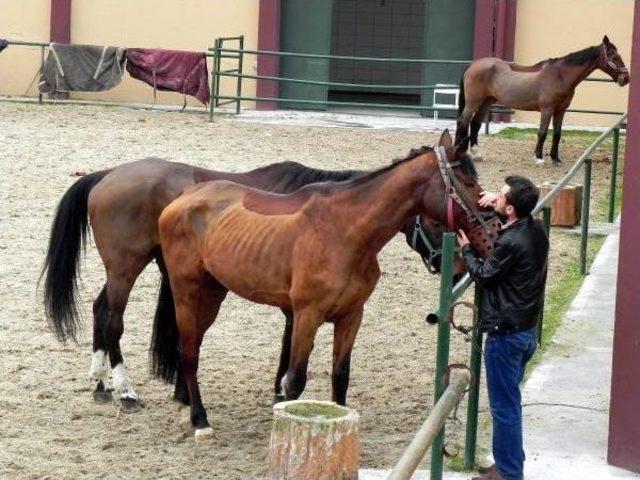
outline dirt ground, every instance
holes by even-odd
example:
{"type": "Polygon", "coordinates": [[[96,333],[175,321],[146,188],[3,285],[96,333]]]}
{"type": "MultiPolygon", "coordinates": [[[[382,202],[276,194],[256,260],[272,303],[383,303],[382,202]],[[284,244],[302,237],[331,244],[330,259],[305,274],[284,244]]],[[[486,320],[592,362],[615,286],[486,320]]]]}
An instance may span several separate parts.
{"type": "MultiPolygon", "coordinates": [[[[275,308],[252,304],[231,294],[203,343],[199,377],[202,396],[216,435],[211,442],[199,444],[180,430],[171,387],[149,377],[147,364],[148,347],[159,277],[153,264],[141,275],[128,303],[122,347],[128,372],[145,405],[143,411],[128,416],[119,412],[119,405],[94,405],[88,376],[91,348],[91,303],[104,283],[104,272],[95,248],[89,248],[83,265],[81,297],[85,328],[80,345],[57,343],[45,320],[37,283],[48,240],[50,224],[58,201],[80,172],[91,172],[152,155],[220,170],[239,171],[291,159],[319,168],[373,168],[386,165],[392,158],[406,155],[411,147],[436,143],[439,134],[415,131],[266,125],[236,122],[231,116],[210,124],[203,115],[82,106],[64,106],[0,103],[0,301],[0,478],[211,478],[240,479],[260,478],[265,475],[271,422],[272,389],[284,319],[275,308]]],[[[426,272],[418,256],[406,246],[404,238],[396,237],[379,254],[383,276],[366,306],[364,321],[353,352],[349,404],[361,414],[361,467],[391,467],[432,406],[437,327],[426,325],[424,315],[436,307],[439,280],[426,272]]],[[[515,171],[540,180],[559,178],[565,169],[532,167],[530,142],[480,137],[487,159],[478,165],[481,183],[488,189],[500,188],[503,176],[515,171]]],[[[309,368],[309,382],[302,398],[330,399],[331,326],[320,330],[309,368]]],[[[550,279],[552,283],[568,260],[578,255],[560,239],[553,243],[550,279]]],[[[608,185],[608,160],[596,156],[594,198],[608,185]]],[[[467,362],[468,346],[456,333],[451,344],[451,362],[467,362]]],[[[465,427],[451,422],[447,435],[448,441],[462,441],[465,427]]],[[[568,164],[576,159],[583,148],[566,144],[562,148],[568,164]]]]}

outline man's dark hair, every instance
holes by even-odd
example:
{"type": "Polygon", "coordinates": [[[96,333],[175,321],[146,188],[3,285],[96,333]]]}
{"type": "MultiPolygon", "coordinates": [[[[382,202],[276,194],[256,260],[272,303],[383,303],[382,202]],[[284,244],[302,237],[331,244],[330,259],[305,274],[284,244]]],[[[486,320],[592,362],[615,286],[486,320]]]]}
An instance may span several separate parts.
{"type": "Polygon", "coordinates": [[[539,199],[539,190],[532,181],[525,177],[517,175],[506,176],[505,182],[510,188],[509,192],[505,196],[508,203],[514,207],[517,218],[526,217],[531,214],[539,199]]]}

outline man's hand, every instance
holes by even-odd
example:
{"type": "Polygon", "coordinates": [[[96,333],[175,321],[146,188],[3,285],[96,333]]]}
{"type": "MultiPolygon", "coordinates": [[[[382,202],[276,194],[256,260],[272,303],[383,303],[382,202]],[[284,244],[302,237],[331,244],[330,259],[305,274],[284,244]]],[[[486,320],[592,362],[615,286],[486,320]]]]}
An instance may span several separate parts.
{"type": "Polygon", "coordinates": [[[497,199],[498,195],[496,193],[483,191],[479,193],[481,197],[478,201],[479,205],[484,208],[496,208],[497,199]]]}
{"type": "Polygon", "coordinates": [[[461,248],[470,243],[464,231],[460,229],[461,230],[458,230],[457,242],[459,247],[461,248]]]}

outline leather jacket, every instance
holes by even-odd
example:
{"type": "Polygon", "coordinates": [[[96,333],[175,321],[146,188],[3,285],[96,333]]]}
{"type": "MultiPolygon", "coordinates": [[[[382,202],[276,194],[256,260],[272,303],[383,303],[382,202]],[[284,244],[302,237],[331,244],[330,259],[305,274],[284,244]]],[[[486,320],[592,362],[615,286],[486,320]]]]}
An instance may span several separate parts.
{"type": "Polygon", "coordinates": [[[543,303],[544,288],[546,280],[549,245],[548,237],[542,223],[529,216],[517,220],[501,230],[495,244],[493,252],[484,261],[479,259],[472,246],[466,245],[461,249],[471,277],[482,290],[482,307],[480,325],[480,331],[501,333],[527,330],[536,326],[543,303]]]}

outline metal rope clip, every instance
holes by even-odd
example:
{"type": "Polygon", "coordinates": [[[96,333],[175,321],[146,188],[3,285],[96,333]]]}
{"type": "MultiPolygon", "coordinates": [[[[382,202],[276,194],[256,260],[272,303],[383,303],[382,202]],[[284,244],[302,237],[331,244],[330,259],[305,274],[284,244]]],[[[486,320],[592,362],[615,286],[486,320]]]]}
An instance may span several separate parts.
{"type": "Polygon", "coordinates": [[[452,328],[460,332],[465,336],[465,340],[469,343],[472,339],[472,335],[471,335],[478,326],[478,310],[476,305],[470,302],[464,301],[458,301],[451,305],[448,311],[448,320],[452,328]],[[472,310],[473,314],[473,322],[471,326],[465,326],[456,324],[454,320],[454,312],[455,308],[460,305],[465,306],[472,310]]]}

